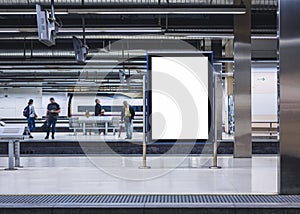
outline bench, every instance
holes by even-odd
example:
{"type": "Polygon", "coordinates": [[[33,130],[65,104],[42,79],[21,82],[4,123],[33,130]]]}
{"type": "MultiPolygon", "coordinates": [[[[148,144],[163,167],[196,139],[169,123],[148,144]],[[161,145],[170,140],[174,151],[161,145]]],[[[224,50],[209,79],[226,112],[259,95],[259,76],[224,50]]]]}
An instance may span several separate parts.
{"type": "Polygon", "coordinates": [[[20,164],[20,143],[19,141],[24,139],[24,135],[23,134],[25,130],[25,126],[23,125],[9,125],[5,124],[5,125],[0,127],[0,141],[7,142],[8,144],[8,166],[7,170],[15,170],[17,169],[13,167],[15,162],[15,167],[21,167],[20,164]]]}
{"type": "Polygon", "coordinates": [[[252,122],[252,135],[255,136],[268,136],[270,137],[279,135],[278,134],[278,122],[262,121],[255,121],[257,122],[252,122]]]}
{"type": "Polygon", "coordinates": [[[112,129],[114,136],[116,130],[120,125],[120,121],[119,117],[107,116],[97,117],[91,116],[93,117],[73,117],[69,118],[69,128],[73,130],[75,136],[77,133],[77,131],[81,130],[85,135],[87,130],[91,130],[104,129],[107,134],[109,129],[112,129]]]}

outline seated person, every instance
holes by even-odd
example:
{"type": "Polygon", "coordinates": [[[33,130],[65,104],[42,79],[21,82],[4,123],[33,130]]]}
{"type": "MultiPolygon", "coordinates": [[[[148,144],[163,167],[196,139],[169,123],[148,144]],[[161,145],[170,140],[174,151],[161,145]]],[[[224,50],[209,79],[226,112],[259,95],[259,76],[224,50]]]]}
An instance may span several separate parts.
{"type": "Polygon", "coordinates": [[[102,108],[100,115],[100,116],[104,116],[105,112],[104,108],[103,110],[102,108]]]}

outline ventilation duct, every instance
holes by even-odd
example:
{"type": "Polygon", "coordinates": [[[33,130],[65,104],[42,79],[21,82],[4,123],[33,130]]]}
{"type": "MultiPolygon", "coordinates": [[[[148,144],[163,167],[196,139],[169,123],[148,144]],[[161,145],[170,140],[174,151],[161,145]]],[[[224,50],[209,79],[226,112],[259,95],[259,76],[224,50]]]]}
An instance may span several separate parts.
{"type": "MultiPolygon", "coordinates": [[[[43,57],[47,58],[52,57],[58,58],[63,57],[69,58],[68,57],[74,58],[74,51],[62,50],[45,49],[39,50],[22,50],[0,49],[0,57],[3,58],[7,57],[18,58],[28,58],[43,57]]],[[[109,58],[120,59],[121,62],[125,55],[127,59],[146,55],[146,51],[144,50],[133,50],[127,51],[129,50],[111,51],[106,53],[99,51],[95,50],[92,52],[90,52],[90,56],[95,58],[96,59],[105,58],[109,58]]]]}
{"type": "MultiPolygon", "coordinates": [[[[234,0],[70,0],[66,1],[62,0],[54,0],[55,5],[60,6],[66,6],[87,5],[85,6],[94,5],[100,5],[107,4],[112,5],[129,4],[127,5],[133,4],[138,5],[136,4],[147,5],[152,5],[159,4],[159,3],[164,5],[169,4],[188,4],[219,5],[232,5],[234,4],[234,0]]],[[[26,5],[35,6],[36,4],[49,5],[50,5],[50,1],[48,0],[0,0],[0,4],[3,5],[26,5]]],[[[278,0],[252,0],[252,5],[270,5],[277,6],[278,4],[278,0]]]]}

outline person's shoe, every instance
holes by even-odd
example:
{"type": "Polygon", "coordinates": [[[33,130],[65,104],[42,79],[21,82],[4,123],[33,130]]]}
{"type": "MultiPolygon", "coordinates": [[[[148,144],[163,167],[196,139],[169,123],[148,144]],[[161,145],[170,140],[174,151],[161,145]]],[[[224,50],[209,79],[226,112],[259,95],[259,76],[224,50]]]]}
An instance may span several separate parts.
{"type": "Polygon", "coordinates": [[[53,137],[52,135],[52,139],[55,139],[54,135],[53,137]]]}
{"type": "Polygon", "coordinates": [[[31,134],[29,137],[30,138],[34,138],[31,134]]]}
{"type": "Polygon", "coordinates": [[[49,139],[49,136],[46,136],[45,138],[46,140],[49,139]]]}

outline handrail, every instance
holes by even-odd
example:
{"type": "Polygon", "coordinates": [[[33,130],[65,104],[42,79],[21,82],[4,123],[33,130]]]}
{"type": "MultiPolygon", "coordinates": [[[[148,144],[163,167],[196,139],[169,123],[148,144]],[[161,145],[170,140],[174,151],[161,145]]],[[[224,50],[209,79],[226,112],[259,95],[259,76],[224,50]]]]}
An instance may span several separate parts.
{"type": "MultiPolygon", "coordinates": [[[[273,129],[278,128],[279,122],[280,121],[252,121],[252,124],[268,124],[270,126],[266,127],[257,127],[260,128],[268,128],[269,134],[271,137],[273,134],[273,129]],[[277,126],[277,127],[273,127],[273,124],[276,124],[277,126]]],[[[252,126],[253,129],[253,125],[252,126]]]]}

